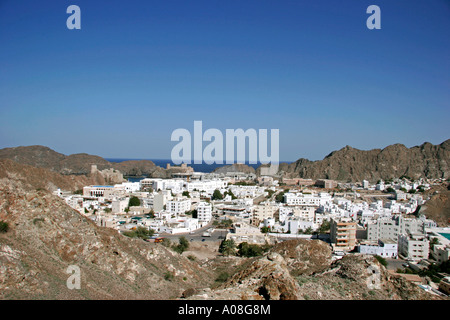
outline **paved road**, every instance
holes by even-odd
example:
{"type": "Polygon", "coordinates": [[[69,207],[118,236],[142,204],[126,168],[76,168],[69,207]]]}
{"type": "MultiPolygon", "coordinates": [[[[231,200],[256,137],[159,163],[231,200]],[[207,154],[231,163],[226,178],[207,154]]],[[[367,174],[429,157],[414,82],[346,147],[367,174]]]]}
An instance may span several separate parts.
{"type": "Polygon", "coordinates": [[[211,237],[204,237],[202,236],[205,231],[210,228],[213,228],[213,225],[211,221],[209,224],[204,227],[198,229],[193,232],[195,233],[182,233],[176,234],[160,233],[159,236],[162,237],[167,238],[173,241],[177,242],[180,237],[185,237],[187,240],[192,241],[219,241],[223,240],[228,232],[227,231],[215,230],[211,235],[211,237]]]}
{"type": "Polygon", "coordinates": [[[407,261],[400,259],[396,259],[386,258],[387,264],[388,262],[387,269],[391,270],[404,269],[404,266],[401,264],[407,263],[407,261]]]}

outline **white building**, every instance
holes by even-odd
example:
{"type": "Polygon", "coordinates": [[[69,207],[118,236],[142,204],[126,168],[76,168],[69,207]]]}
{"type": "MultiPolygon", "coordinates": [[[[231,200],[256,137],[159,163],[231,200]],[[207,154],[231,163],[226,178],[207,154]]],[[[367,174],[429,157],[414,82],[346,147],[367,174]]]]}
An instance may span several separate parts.
{"type": "Polygon", "coordinates": [[[398,241],[399,234],[406,234],[410,233],[417,234],[417,233],[422,234],[424,233],[424,224],[423,220],[412,218],[406,218],[401,215],[399,215],[395,217],[382,217],[375,221],[369,222],[367,226],[368,234],[367,239],[371,241],[377,241],[381,239],[389,239],[394,241],[398,241]]]}
{"type": "Polygon", "coordinates": [[[286,204],[290,206],[320,206],[332,201],[332,196],[325,192],[320,192],[319,194],[299,193],[293,193],[289,192],[284,195],[284,199],[286,204]]]}
{"type": "Polygon", "coordinates": [[[410,259],[415,260],[428,259],[429,255],[429,242],[424,234],[410,234],[408,235],[404,234],[400,234],[398,241],[398,253],[404,257],[410,259]]]}
{"type": "Polygon", "coordinates": [[[137,192],[140,190],[140,183],[138,182],[125,182],[123,183],[114,185],[114,189],[118,189],[122,188],[126,193],[130,193],[137,192]]]}
{"type": "Polygon", "coordinates": [[[119,198],[121,199],[113,200],[112,202],[112,206],[111,211],[113,214],[122,213],[123,213],[128,206],[129,202],[129,198],[119,198]]]}
{"type": "Polygon", "coordinates": [[[395,242],[391,240],[378,240],[378,244],[362,244],[358,246],[358,250],[360,253],[380,256],[384,258],[397,258],[398,254],[398,243],[395,242]]]}
{"type": "Polygon", "coordinates": [[[369,187],[369,181],[365,180],[363,180],[362,184],[364,189],[368,189],[369,187]]]}
{"type": "Polygon", "coordinates": [[[179,215],[188,211],[190,211],[191,207],[191,199],[186,197],[176,197],[171,200],[169,200],[166,204],[166,210],[173,214],[179,215]]]}
{"type": "Polygon", "coordinates": [[[200,202],[198,206],[197,207],[197,217],[200,222],[207,222],[211,221],[212,217],[212,206],[210,203],[204,202],[200,202]]]}

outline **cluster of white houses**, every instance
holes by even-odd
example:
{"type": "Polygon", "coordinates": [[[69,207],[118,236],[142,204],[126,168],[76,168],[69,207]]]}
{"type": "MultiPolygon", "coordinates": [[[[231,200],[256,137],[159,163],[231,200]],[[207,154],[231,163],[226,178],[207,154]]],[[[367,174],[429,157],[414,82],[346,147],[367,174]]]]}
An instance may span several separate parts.
{"type": "MultiPolygon", "coordinates": [[[[83,214],[90,215],[98,224],[121,230],[139,225],[161,232],[176,233],[193,231],[210,223],[214,216],[222,218],[226,217],[234,220],[234,232],[229,236],[238,241],[266,241],[268,237],[309,237],[327,220],[330,224],[330,241],[335,251],[356,251],[392,258],[400,257],[413,260],[427,259],[431,254],[442,260],[448,259],[450,248],[444,237],[440,236],[435,222],[422,217],[418,218],[411,214],[425,201],[420,194],[406,193],[402,194],[400,189],[416,188],[420,185],[424,188],[430,188],[424,181],[412,183],[401,182],[388,184],[397,190],[396,199],[387,199],[368,202],[354,190],[346,194],[334,191],[333,196],[329,191],[312,187],[287,189],[279,187],[278,181],[270,177],[258,177],[259,184],[251,185],[232,184],[244,176],[238,174],[225,176],[209,175],[199,173],[178,178],[166,179],[145,178],[137,182],[129,182],[108,186],[85,186],[82,194],[73,194],[57,191],[58,195],[64,198],[68,204],[83,214]],[[439,238],[441,244],[433,246],[430,252],[430,236],[439,238]],[[140,199],[140,206],[129,206],[131,196],[140,199]],[[223,199],[214,199],[213,194],[217,190],[223,195],[223,199]],[[275,195],[284,193],[282,202],[275,202],[275,195]],[[265,234],[260,233],[263,227],[269,232],[265,234]]],[[[362,187],[367,190],[383,190],[387,185],[381,180],[375,185],[369,185],[367,181],[363,181],[362,187]]],[[[295,185],[314,185],[303,179],[296,179],[295,185]]],[[[335,182],[324,180],[324,186],[335,186],[335,182]]]]}

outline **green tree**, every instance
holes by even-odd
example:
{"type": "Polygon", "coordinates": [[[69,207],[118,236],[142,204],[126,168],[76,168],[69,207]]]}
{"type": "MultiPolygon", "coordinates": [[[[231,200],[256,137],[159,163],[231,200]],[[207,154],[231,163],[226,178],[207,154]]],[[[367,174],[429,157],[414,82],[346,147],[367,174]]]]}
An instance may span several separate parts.
{"type": "Polygon", "coordinates": [[[224,196],[229,195],[231,196],[232,200],[237,199],[237,198],[231,190],[229,190],[225,192],[224,196]]]}
{"type": "Polygon", "coordinates": [[[229,239],[231,240],[223,240],[220,245],[219,248],[218,252],[226,256],[233,255],[235,255],[236,251],[236,245],[233,239],[229,239]]]}
{"type": "Polygon", "coordinates": [[[325,233],[329,231],[330,231],[330,221],[328,220],[324,220],[318,230],[319,233],[325,233]]]}
{"type": "Polygon", "coordinates": [[[3,220],[1,221],[0,222],[0,233],[5,233],[9,230],[9,226],[8,222],[7,222],[3,220]]]}
{"type": "Polygon", "coordinates": [[[164,274],[164,279],[167,281],[172,281],[174,278],[174,274],[172,272],[168,271],[164,274]]]}
{"type": "Polygon", "coordinates": [[[265,192],[266,192],[269,194],[265,197],[268,199],[270,199],[275,192],[275,191],[270,189],[266,189],[265,192]]]}
{"type": "Polygon", "coordinates": [[[270,232],[270,227],[267,227],[265,226],[261,228],[261,231],[262,233],[266,233],[270,232]]]}
{"type": "Polygon", "coordinates": [[[173,250],[180,254],[181,254],[189,248],[189,244],[188,240],[184,237],[180,237],[179,240],[179,244],[174,246],[173,245],[173,250]]]}
{"type": "Polygon", "coordinates": [[[221,193],[217,188],[213,193],[212,198],[210,199],[215,200],[221,200],[223,199],[223,195],[221,193]]]}
{"type": "Polygon", "coordinates": [[[155,218],[155,213],[153,209],[152,208],[148,214],[149,217],[151,218],[155,218]]]}
{"type": "Polygon", "coordinates": [[[275,201],[279,203],[283,203],[284,201],[284,196],[285,192],[282,192],[278,193],[275,197],[275,201]]]}
{"type": "Polygon", "coordinates": [[[238,249],[238,255],[242,257],[252,257],[261,256],[263,253],[263,248],[255,244],[248,244],[247,242],[243,242],[239,244],[238,249]]]}
{"type": "Polygon", "coordinates": [[[430,249],[433,250],[435,245],[439,245],[440,243],[438,238],[436,237],[434,237],[434,239],[433,237],[429,243],[430,249]]]}
{"type": "Polygon", "coordinates": [[[139,226],[136,230],[134,230],[123,232],[123,236],[124,235],[128,237],[135,238],[147,239],[155,234],[153,229],[148,229],[144,227],[139,226]]]}
{"type": "Polygon", "coordinates": [[[134,196],[130,198],[129,202],[128,207],[136,206],[140,206],[141,203],[140,202],[139,198],[138,198],[134,196]]]}
{"type": "Polygon", "coordinates": [[[185,197],[191,198],[189,191],[183,191],[182,196],[187,196],[185,197]]]}

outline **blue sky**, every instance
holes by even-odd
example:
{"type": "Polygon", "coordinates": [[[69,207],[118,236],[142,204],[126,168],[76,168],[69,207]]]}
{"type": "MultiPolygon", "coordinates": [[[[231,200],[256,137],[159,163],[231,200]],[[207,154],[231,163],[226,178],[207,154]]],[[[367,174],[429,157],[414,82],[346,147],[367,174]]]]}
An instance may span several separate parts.
{"type": "Polygon", "coordinates": [[[175,143],[170,141],[171,132],[179,127],[193,131],[193,120],[202,120],[204,128],[233,129],[280,129],[280,160],[295,160],[301,157],[317,160],[346,145],[366,150],[400,142],[409,147],[428,141],[436,145],[449,138],[450,98],[450,0],[386,1],[382,0],[246,1],[94,1],[0,0],[0,148],[40,144],[65,154],[85,152],[105,157],[130,158],[168,158],[175,143]],[[66,7],[76,3],[81,9],[81,30],[68,30],[66,7]],[[373,3],[381,8],[381,30],[368,30],[366,8],[373,3]]]}

